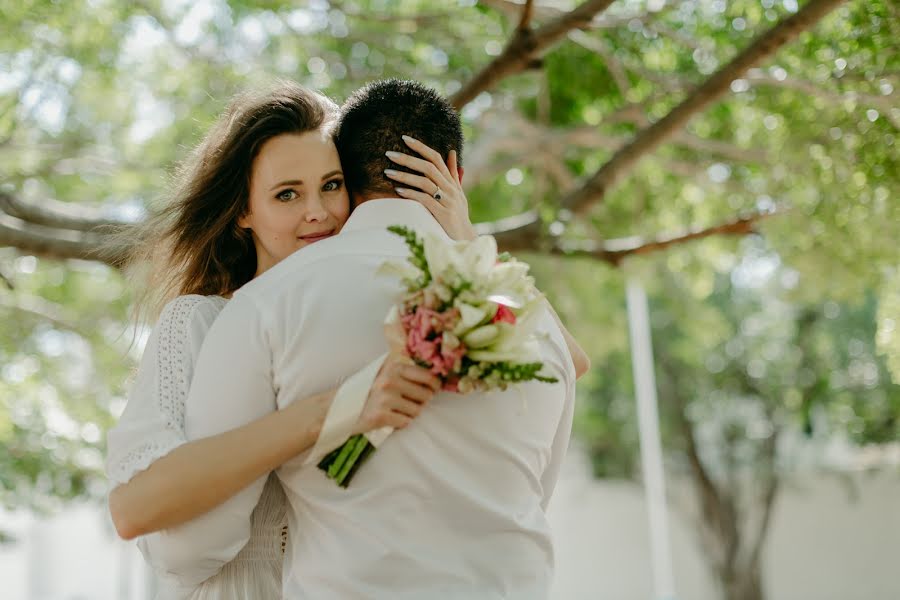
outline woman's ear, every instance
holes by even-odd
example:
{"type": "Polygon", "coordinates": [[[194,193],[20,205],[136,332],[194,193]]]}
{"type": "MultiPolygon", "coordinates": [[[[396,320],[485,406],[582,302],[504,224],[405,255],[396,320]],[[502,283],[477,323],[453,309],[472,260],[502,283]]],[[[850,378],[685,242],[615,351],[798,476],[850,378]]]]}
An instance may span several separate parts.
{"type": "Polygon", "coordinates": [[[239,228],[244,229],[251,229],[250,224],[250,213],[248,212],[240,216],[236,221],[239,228]]]}

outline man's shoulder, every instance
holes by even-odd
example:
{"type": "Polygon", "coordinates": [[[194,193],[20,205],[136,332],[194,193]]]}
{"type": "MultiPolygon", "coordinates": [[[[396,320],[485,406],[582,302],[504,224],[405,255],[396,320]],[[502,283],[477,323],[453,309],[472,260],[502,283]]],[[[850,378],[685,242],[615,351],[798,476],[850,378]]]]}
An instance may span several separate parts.
{"type": "Polygon", "coordinates": [[[404,256],[405,248],[401,240],[386,230],[369,229],[343,233],[299,250],[241,288],[234,294],[266,302],[281,292],[292,289],[301,289],[309,284],[311,280],[318,280],[330,272],[339,277],[340,273],[333,269],[334,263],[351,264],[355,263],[370,264],[374,259],[404,256]]]}

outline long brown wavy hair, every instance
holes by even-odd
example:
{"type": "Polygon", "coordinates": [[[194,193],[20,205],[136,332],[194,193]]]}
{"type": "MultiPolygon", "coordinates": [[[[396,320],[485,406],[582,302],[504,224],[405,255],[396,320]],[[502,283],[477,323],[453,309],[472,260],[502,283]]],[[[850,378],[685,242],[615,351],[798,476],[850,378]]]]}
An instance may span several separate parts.
{"type": "Polygon", "coordinates": [[[167,302],[180,295],[191,294],[228,296],[251,279],[257,270],[256,250],[250,232],[238,226],[237,221],[248,209],[250,178],[254,161],[264,142],[283,134],[299,134],[331,126],[339,108],[327,97],[293,82],[280,81],[268,90],[250,90],[236,96],[202,141],[180,165],[175,174],[172,190],[165,206],[153,214],[138,230],[127,235],[138,236],[126,261],[134,279],[141,281],[135,305],[135,318],[153,321],[167,302]]]}

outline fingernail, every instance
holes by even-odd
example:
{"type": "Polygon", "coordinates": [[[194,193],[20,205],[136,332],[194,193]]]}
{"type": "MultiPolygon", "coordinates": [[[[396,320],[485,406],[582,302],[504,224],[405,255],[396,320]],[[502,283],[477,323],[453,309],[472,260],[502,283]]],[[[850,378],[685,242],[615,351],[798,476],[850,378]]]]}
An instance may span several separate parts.
{"type": "Polygon", "coordinates": [[[418,142],[418,140],[407,135],[403,135],[402,138],[404,141],[409,142],[418,142]]]}
{"type": "Polygon", "coordinates": [[[399,194],[403,195],[409,192],[410,191],[406,188],[398,188],[400,187],[394,189],[399,194]]]}
{"type": "Polygon", "coordinates": [[[385,169],[383,173],[389,177],[397,176],[398,172],[398,171],[391,169],[385,169]]]}
{"type": "Polygon", "coordinates": [[[402,154],[397,152],[392,151],[388,151],[384,154],[388,157],[393,159],[398,157],[402,154]]]}

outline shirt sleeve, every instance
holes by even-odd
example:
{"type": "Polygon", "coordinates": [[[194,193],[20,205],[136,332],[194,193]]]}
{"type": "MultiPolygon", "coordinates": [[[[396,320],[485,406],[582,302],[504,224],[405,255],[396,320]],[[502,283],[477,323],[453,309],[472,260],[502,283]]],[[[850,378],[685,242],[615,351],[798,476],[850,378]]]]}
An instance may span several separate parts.
{"type": "Polygon", "coordinates": [[[569,446],[574,414],[576,376],[572,359],[562,334],[552,317],[545,309],[545,314],[540,322],[539,331],[545,336],[541,346],[542,357],[548,370],[564,385],[565,392],[564,405],[551,448],[549,461],[541,476],[541,483],[543,494],[541,506],[546,511],[558,480],[562,464],[569,446]]]}
{"type": "Polygon", "coordinates": [[[219,306],[211,299],[196,295],[177,297],[164,308],[149,338],[124,411],[119,421],[107,434],[107,451],[106,470],[108,478],[115,484],[123,484],[186,441],[184,429],[185,403],[193,375],[195,362],[204,338],[219,312],[219,306]]]}
{"type": "MultiPolygon", "coordinates": [[[[238,296],[229,302],[210,330],[197,360],[196,368],[186,404],[185,429],[187,440],[194,440],[216,435],[244,425],[276,410],[275,397],[271,374],[271,352],[266,341],[259,313],[251,299],[238,296]]],[[[142,538],[140,546],[150,564],[183,585],[196,585],[218,572],[224,564],[232,560],[251,538],[251,515],[260,498],[266,479],[265,475],[224,503],[205,514],[181,526],[142,538]]]]}

